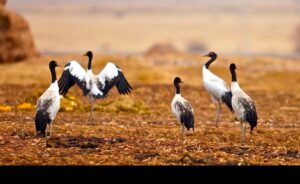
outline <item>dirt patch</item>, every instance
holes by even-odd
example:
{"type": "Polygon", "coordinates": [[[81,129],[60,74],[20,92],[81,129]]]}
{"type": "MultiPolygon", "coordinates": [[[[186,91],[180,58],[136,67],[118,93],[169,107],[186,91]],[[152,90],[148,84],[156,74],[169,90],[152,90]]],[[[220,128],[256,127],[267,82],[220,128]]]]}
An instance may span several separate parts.
{"type": "Polygon", "coordinates": [[[51,138],[46,141],[46,147],[53,148],[64,148],[77,147],[85,149],[89,149],[98,148],[102,145],[100,144],[108,143],[110,144],[121,143],[125,142],[125,139],[123,138],[118,137],[116,138],[107,139],[95,137],[64,137],[60,138],[56,137],[57,138],[51,138]]]}
{"type": "Polygon", "coordinates": [[[144,153],[143,153],[135,155],[135,157],[134,158],[141,161],[147,159],[148,158],[157,157],[161,155],[157,152],[146,152],[144,153]]]}
{"type": "Polygon", "coordinates": [[[223,151],[230,154],[243,155],[246,153],[249,153],[250,148],[248,147],[223,147],[225,148],[221,148],[218,150],[223,151]]]}
{"type": "Polygon", "coordinates": [[[19,130],[15,130],[11,133],[11,137],[12,136],[16,138],[26,139],[35,137],[35,135],[30,131],[23,129],[19,130]]]}
{"type": "Polygon", "coordinates": [[[299,154],[298,150],[288,150],[286,154],[287,157],[298,158],[300,158],[300,154],[299,154]]]}

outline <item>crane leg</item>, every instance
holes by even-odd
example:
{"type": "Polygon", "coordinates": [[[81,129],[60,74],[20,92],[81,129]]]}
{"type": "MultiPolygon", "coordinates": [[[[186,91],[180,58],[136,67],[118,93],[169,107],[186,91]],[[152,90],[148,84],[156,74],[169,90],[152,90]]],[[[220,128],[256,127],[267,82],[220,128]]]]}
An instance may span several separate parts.
{"type": "Polygon", "coordinates": [[[219,125],[220,116],[221,112],[221,105],[220,101],[218,101],[215,97],[211,96],[212,102],[215,104],[216,108],[215,124],[216,127],[220,126],[219,125]]]}
{"type": "Polygon", "coordinates": [[[90,97],[90,107],[91,107],[90,111],[89,120],[88,119],[89,124],[92,124],[93,122],[93,111],[95,102],[95,98],[91,96],[90,97]]]}
{"type": "Polygon", "coordinates": [[[252,130],[250,133],[250,142],[253,143],[252,134],[252,130]]]}
{"type": "Polygon", "coordinates": [[[217,105],[216,116],[216,121],[215,119],[216,123],[216,127],[220,126],[219,125],[221,110],[221,105],[219,101],[217,105]]]}
{"type": "Polygon", "coordinates": [[[242,146],[245,146],[246,142],[246,123],[243,121],[241,121],[241,142],[242,146]]]}
{"type": "Polygon", "coordinates": [[[181,128],[182,138],[185,139],[185,129],[184,125],[181,124],[181,128]]]}
{"type": "Polygon", "coordinates": [[[51,129],[52,121],[51,123],[47,125],[46,130],[46,137],[47,139],[51,138],[51,129]]]}

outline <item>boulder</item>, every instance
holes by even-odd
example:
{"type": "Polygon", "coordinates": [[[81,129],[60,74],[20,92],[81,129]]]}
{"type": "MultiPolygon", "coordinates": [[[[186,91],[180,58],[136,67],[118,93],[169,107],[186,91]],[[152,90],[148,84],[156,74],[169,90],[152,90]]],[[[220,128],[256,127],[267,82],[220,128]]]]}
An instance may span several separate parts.
{"type": "Polygon", "coordinates": [[[6,0],[0,0],[0,7],[3,6],[4,7],[6,3],[6,0]]]}
{"type": "Polygon", "coordinates": [[[0,63],[9,62],[13,62],[23,60],[33,56],[36,56],[38,53],[35,46],[28,22],[20,15],[12,11],[7,10],[4,6],[7,0],[0,0],[0,57],[0,63]]]}

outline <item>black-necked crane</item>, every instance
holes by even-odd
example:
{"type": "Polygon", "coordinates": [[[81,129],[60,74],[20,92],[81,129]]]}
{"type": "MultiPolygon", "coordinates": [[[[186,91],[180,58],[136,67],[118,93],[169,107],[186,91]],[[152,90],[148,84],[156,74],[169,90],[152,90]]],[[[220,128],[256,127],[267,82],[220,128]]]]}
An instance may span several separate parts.
{"type": "Polygon", "coordinates": [[[217,127],[219,122],[221,111],[221,102],[225,103],[228,108],[232,111],[233,111],[231,103],[232,94],[229,87],[225,82],[224,80],[212,73],[209,69],[210,64],[216,60],[217,56],[218,55],[214,52],[208,52],[210,53],[204,56],[209,57],[210,57],[209,61],[206,62],[203,66],[202,71],[203,83],[204,87],[208,92],[210,96],[212,101],[215,105],[216,106],[216,110],[215,123],[217,127]]]}
{"type": "Polygon", "coordinates": [[[181,126],[182,130],[182,135],[184,138],[185,134],[185,129],[186,127],[188,131],[192,128],[194,132],[194,114],[192,106],[186,99],[181,96],[180,87],[180,83],[183,83],[179,77],[176,77],[174,80],[174,84],[176,91],[175,95],[171,103],[171,108],[173,113],[178,121],[180,121],[181,126]]]}
{"type": "Polygon", "coordinates": [[[241,142],[243,146],[246,142],[246,122],[250,123],[251,129],[251,143],[252,141],[252,132],[253,128],[257,126],[257,118],[258,120],[255,104],[251,97],[246,94],[240,87],[237,81],[236,71],[236,66],[235,64],[231,64],[229,68],[231,73],[232,79],[231,87],[232,95],[232,105],[234,112],[235,116],[238,118],[241,123],[241,142]]]}
{"type": "Polygon", "coordinates": [[[39,137],[43,137],[50,138],[51,136],[51,126],[60,107],[60,100],[59,87],[57,81],[55,67],[59,66],[56,61],[51,61],[49,64],[50,72],[51,70],[52,80],[51,84],[48,88],[39,98],[37,102],[37,105],[35,119],[35,125],[38,138],[39,137]]]}
{"type": "Polygon", "coordinates": [[[96,76],[92,71],[92,65],[93,53],[90,51],[88,51],[83,55],[88,57],[88,67],[86,72],[83,67],[75,60],[71,61],[65,65],[64,70],[61,77],[58,82],[59,86],[59,90],[60,94],[65,95],[71,87],[75,84],[77,84],[83,92],[83,96],[89,96],[91,108],[89,118],[89,122],[92,123],[94,105],[96,99],[102,99],[107,97],[111,89],[116,86],[120,94],[127,94],[131,92],[132,88],[125,77],[122,71],[118,66],[111,62],[108,62],[101,72],[96,76]]]}

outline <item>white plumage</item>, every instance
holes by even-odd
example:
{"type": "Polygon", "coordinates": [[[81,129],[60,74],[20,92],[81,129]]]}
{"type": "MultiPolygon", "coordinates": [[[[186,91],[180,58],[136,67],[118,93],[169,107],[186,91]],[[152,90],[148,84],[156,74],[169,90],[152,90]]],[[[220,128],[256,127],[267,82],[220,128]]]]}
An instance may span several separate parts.
{"type": "Polygon", "coordinates": [[[230,110],[232,111],[231,100],[232,94],[229,87],[225,82],[224,80],[214,74],[209,70],[209,66],[217,57],[216,53],[212,52],[205,56],[211,57],[211,59],[203,65],[202,71],[203,83],[204,87],[208,92],[210,95],[212,102],[215,104],[216,108],[216,115],[215,120],[216,126],[218,126],[221,110],[221,102],[225,103],[230,110]]]}
{"type": "Polygon", "coordinates": [[[91,51],[88,51],[85,55],[89,57],[88,68],[86,72],[81,65],[77,61],[72,61],[65,65],[64,71],[58,83],[59,84],[60,94],[65,95],[72,86],[76,84],[80,87],[83,92],[83,96],[89,96],[91,105],[91,111],[89,119],[89,122],[92,122],[92,118],[95,99],[104,98],[108,96],[110,90],[115,86],[116,86],[120,94],[127,94],[131,92],[132,88],[126,79],[121,69],[114,64],[110,62],[108,62],[101,72],[97,76],[92,72],[91,65],[93,55],[91,51]]]}
{"type": "Polygon", "coordinates": [[[51,84],[47,90],[41,95],[37,102],[37,111],[42,110],[49,114],[49,117],[51,121],[53,121],[59,109],[60,105],[60,100],[59,89],[57,81],[55,81],[55,82],[51,84]],[[50,102],[51,100],[51,104],[47,104],[50,102]],[[47,107],[49,108],[44,108],[47,107]]]}
{"type": "Polygon", "coordinates": [[[87,80],[87,76],[88,77],[86,72],[77,61],[73,60],[69,62],[69,65],[66,65],[64,69],[65,70],[69,70],[70,74],[73,76],[74,76],[80,80],[80,81],[87,80]]]}
{"type": "Polygon", "coordinates": [[[46,136],[48,139],[51,135],[51,125],[55,118],[58,111],[60,107],[60,99],[58,83],[56,79],[56,76],[55,67],[58,66],[56,62],[55,61],[51,61],[49,65],[50,70],[52,75],[52,82],[50,86],[48,88],[39,98],[37,102],[36,114],[35,118],[35,122],[37,134],[37,136],[42,136],[42,137],[46,136]]]}
{"type": "MultiPolygon", "coordinates": [[[[252,131],[255,126],[257,126],[257,121],[258,117],[257,116],[256,107],[253,101],[250,96],[247,95],[240,87],[237,81],[236,74],[235,70],[236,68],[235,64],[230,64],[230,69],[232,77],[231,89],[232,93],[232,105],[234,112],[235,116],[240,120],[241,124],[241,143],[244,145],[246,142],[246,122],[250,123],[251,129],[251,135],[252,135],[252,131]]],[[[252,140],[252,136],[251,137],[251,142],[252,140]]]]}
{"type": "Polygon", "coordinates": [[[176,93],[171,103],[171,109],[177,120],[181,122],[180,123],[182,128],[182,135],[184,136],[185,127],[186,127],[188,131],[191,127],[194,131],[194,112],[191,104],[185,99],[181,96],[180,92],[180,88],[179,83],[182,83],[181,79],[178,77],[177,76],[174,80],[174,85],[176,89],[176,93]]]}
{"type": "Polygon", "coordinates": [[[247,103],[251,103],[252,101],[251,97],[250,97],[242,90],[237,82],[232,82],[231,86],[231,90],[233,94],[232,101],[232,105],[235,115],[240,119],[245,119],[244,114],[245,116],[245,109],[243,105],[239,103],[240,98],[241,99],[244,99],[247,103]]]}
{"type": "Polygon", "coordinates": [[[230,89],[229,87],[222,79],[215,75],[211,72],[204,66],[203,67],[202,73],[203,77],[203,83],[205,88],[212,96],[218,100],[221,100],[222,95],[227,92],[231,90],[230,89]]]}
{"type": "Polygon", "coordinates": [[[110,62],[108,62],[101,72],[97,77],[98,80],[103,84],[103,88],[101,89],[104,89],[105,81],[107,80],[111,80],[116,77],[118,76],[118,72],[122,70],[118,68],[117,69],[116,65],[110,62]]]}
{"type": "Polygon", "coordinates": [[[171,103],[171,108],[173,113],[178,121],[182,120],[180,119],[182,114],[183,114],[185,110],[188,111],[189,111],[193,114],[194,112],[192,107],[190,103],[185,99],[180,95],[182,94],[175,94],[175,95],[171,103]],[[184,107],[184,110],[180,108],[183,107],[184,107]]]}

